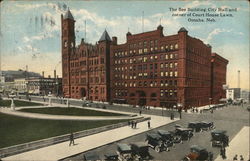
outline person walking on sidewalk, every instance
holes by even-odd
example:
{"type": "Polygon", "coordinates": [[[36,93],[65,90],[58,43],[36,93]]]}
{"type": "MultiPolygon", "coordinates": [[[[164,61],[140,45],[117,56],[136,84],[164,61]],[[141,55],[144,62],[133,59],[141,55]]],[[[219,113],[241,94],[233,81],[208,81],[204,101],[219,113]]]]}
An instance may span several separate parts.
{"type": "Polygon", "coordinates": [[[135,130],[136,129],[137,123],[137,121],[135,121],[134,126],[135,130]]]}
{"type": "Polygon", "coordinates": [[[72,143],[74,147],[75,144],[74,141],[74,137],[72,132],[71,131],[70,137],[70,141],[69,145],[70,147],[72,143]]]}
{"type": "Polygon", "coordinates": [[[142,111],[140,109],[139,114],[140,116],[142,112],[142,111]]]}
{"type": "Polygon", "coordinates": [[[147,124],[148,122],[148,129],[152,128],[150,126],[150,120],[148,120],[147,124]]]}
{"type": "Polygon", "coordinates": [[[134,121],[132,121],[131,124],[131,128],[134,128],[134,121]]]}

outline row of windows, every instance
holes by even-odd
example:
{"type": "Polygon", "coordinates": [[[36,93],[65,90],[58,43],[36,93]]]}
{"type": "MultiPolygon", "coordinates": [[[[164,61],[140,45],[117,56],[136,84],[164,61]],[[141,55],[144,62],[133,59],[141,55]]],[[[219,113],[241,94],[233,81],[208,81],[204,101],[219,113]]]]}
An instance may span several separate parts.
{"type": "Polygon", "coordinates": [[[151,61],[157,61],[158,59],[159,58],[160,58],[160,60],[176,59],[178,58],[178,54],[176,53],[177,54],[170,53],[172,54],[161,54],[160,57],[157,56],[159,55],[155,55],[140,57],[136,58],[124,59],[115,60],[114,63],[115,64],[124,64],[131,63],[129,64],[136,63],[143,63],[151,61]]]}
{"type": "MultiPolygon", "coordinates": [[[[177,97],[177,90],[175,89],[160,89],[160,97],[177,97]]],[[[128,95],[128,91],[126,90],[115,90],[115,96],[128,96],[128,95]]],[[[153,93],[149,96],[152,98],[157,97],[157,94],[155,93],[153,93]]],[[[135,96],[132,92],[129,96],[132,97],[134,97],[135,96]]]]}
{"type": "MultiPolygon", "coordinates": [[[[140,81],[138,82],[128,82],[130,83],[124,82],[117,82],[115,83],[115,87],[138,87],[136,86],[141,87],[148,87],[146,86],[152,87],[156,87],[158,83],[156,82],[158,81],[143,81],[145,82],[140,81]]],[[[177,80],[161,80],[159,85],[162,87],[173,86],[177,86],[177,80]]]]}
{"type": "Polygon", "coordinates": [[[162,89],[160,91],[160,96],[163,97],[177,97],[177,91],[175,88],[174,90],[172,89],[169,90],[165,89],[166,90],[162,89]]]}
{"type": "MultiPolygon", "coordinates": [[[[157,78],[158,76],[157,72],[150,72],[149,75],[146,71],[145,73],[140,73],[136,74],[138,73],[128,74],[115,74],[115,78],[126,79],[130,79],[145,78],[157,78]]],[[[166,71],[164,72],[160,72],[160,77],[178,77],[178,72],[176,71],[169,71],[171,72],[166,71]]]]}
{"type": "MultiPolygon", "coordinates": [[[[86,64],[86,60],[82,61],[80,61],[80,65],[79,62],[72,62],[70,63],[70,67],[79,67],[79,65],[81,66],[85,66],[86,64]]],[[[98,65],[99,63],[99,59],[91,59],[93,60],[89,60],[89,65],[98,65]]],[[[101,58],[100,60],[100,64],[104,64],[104,58],[101,58]]]]}
{"type": "MultiPolygon", "coordinates": [[[[117,72],[123,71],[127,71],[129,68],[129,71],[143,70],[147,70],[148,64],[143,64],[141,65],[137,65],[137,69],[136,66],[136,65],[131,66],[119,67],[115,67],[114,71],[116,72],[119,71],[117,72]]],[[[160,69],[162,69],[167,68],[165,69],[172,68],[177,68],[178,64],[177,62],[172,62],[168,63],[160,63],[160,69]]],[[[149,65],[149,69],[156,69],[158,68],[158,64],[156,62],[155,64],[151,64],[149,65]]]]}
{"type": "MultiPolygon", "coordinates": [[[[158,47],[156,46],[153,47],[152,45],[150,48],[146,48],[148,46],[144,46],[145,48],[142,48],[131,50],[133,48],[137,48],[134,46],[136,46],[135,44],[131,44],[129,45],[130,47],[129,53],[130,55],[147,53],[150,51],[152,52],[157,51],[158,51],[158,47]]],[[[179,48],[178,44],[172,44],[168,45],[163,45],[160,47],[160,51],[164,52],[163,51],[177,50],[179,48]]],[[[115,52],[114,56],[117,57],[121,57],[126,56],[128,55],[128,51],[121,51],[119,52],[115,52]]]]}

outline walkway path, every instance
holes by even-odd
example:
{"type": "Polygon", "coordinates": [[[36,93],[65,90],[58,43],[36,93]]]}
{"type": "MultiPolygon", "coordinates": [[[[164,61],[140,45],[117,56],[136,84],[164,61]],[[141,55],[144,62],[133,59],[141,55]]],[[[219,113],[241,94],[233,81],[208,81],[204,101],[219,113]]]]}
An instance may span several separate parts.
{"type": "MultiPolygon", "coordinates": [[[[231,141],[229,145],[230,146],[226,148],[226,157],[228,158],[224,160],[227,161],[232,161],[234,156],[237,154],[238,155],[238,160],[240,160],[240,158],[239,156],[242,155],[244,159],[244,160],[248,161],[246,160],[250,159],[249,151],[250,145],[249,140],[250,136],[249,135],[250,127],[248,126],[244,126],[241,130],[231,141]]],[[[215,161],[223,161],[223,160],[219,154],[215,161]]]]}
{"type": "MultiPolygon", "coordinates": [[[[3,113],[18,116],[23,117],[34,118],[41,119],[58,120],[93,120],[120,120],[129,119],[142,118],[139,116],[134,117],[128,116],[78,116],[60,115],[56,115],[42,114],[36,113],[22,112],[17,110],[20,109],[24,109],[22,108],[16,108],[16,110],[14,111],[9,108],[0,108],[0,112],[3,113]]],[[[41,106],[39,107],[25,107],[28,108],[49,108],[51,107],[41,106]]],[[[127,113],[125,114],[129,114],[131,113],[127,113]]],[[[104,111],[107,112],[109,111],[104,111]]]]}
{"type": "MultiPolygon", "coordinates": [[[[53,160],[53,161],[61,159],[86,151],[105,145],[113,142],[121,140],[134,135],[148,131],[147,122],[142,122],[137,124],[137,129],[131,129],[133,128],[127,126],[103,132],[89,136],[80,138],[75,140],[75,142],[77,145],[69,147],[69,142],[60,143],[54,145],[23,153],[5,158],[1,159],[4,161],[18,161],[23,160],[42,161],[53,160]]],[[[146,115],[142,115],[147,117],[151,117],[151,127],[156,128],[172,122],[178,120],[170,120],[169,117],[165,117],[146,115]]]]}

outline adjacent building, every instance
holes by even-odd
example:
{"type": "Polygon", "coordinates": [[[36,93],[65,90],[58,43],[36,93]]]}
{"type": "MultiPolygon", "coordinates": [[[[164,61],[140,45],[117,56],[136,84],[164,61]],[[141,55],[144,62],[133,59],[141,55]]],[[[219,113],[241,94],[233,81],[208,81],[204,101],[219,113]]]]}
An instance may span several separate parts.
{"type": "Polygon", "coordinates": [[[211,103],[213,104],[217,104],[219,103],[221,99],[225,99],[226,97],[226,90],[222,87],[226,85],[226,77],[228,60],[227,60],[216,53],[212,53],[211,66],[211,103]]]}
{"type": "Polygon", "coordinates": [[[75,36],[74,27],[75,21],[69,9],[64,16],[61,16],[62,30],[62,73],[63,93],[65,97],[80,98],[84,98],[95,101],[105,101],[121,103],[126,103],[134,105],[144,105],[170,107],[180,105],[186,108],[193,106],[200,106],[209,104],[212,97],[215,103],[221,98],[225,98],[225,92],[221,86],[226,83],[226,68],[228,61],[217,54],[212,54],[211,46],[194,37],[189,36],[187,30],[182,27],[176,34],[164,36],[163,31],[163,27],[159,25],[156,30],[137,34],[133,34],[129,32],[126,35],[126,42],[123,44],[117,44],[117,37],[110,37],[107,31],[105,30],[98,42],[94,45],[87,43],[83,38],[79,45],[75,45],[75,36]],[[222,75],[217,77],[217,73],[222,75]]]}

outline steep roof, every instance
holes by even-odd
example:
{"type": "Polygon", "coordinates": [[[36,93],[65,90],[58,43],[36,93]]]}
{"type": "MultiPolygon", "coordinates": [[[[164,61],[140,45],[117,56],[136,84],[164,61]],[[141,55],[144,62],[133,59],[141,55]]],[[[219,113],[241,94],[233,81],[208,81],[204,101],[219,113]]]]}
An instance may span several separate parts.
{"type": "Polygon", "coordinates": [[[111,41],[111,39],[107,31],[105,30],[102,35],[100,39],[98,40],[101,41],[111,41]]]}
{"type": "Polygon", "coordinates": [[[187,32],[187,30],[183,27],[182,26],[178,32],[187,32]]]}
{"type": "Polygon", "coordinates": [[[74,19],[69,9],[68,10],[64,16],[64,19],[70,19],[74,20],[74,19]]]}

